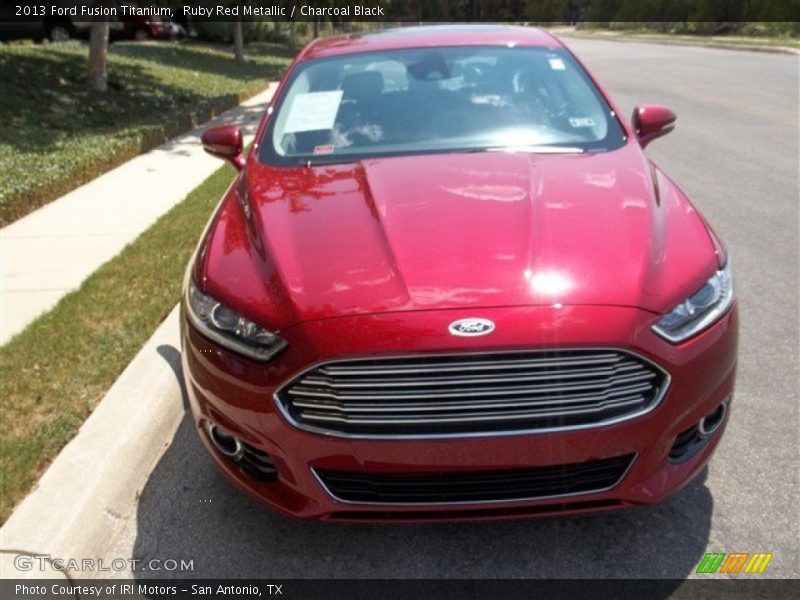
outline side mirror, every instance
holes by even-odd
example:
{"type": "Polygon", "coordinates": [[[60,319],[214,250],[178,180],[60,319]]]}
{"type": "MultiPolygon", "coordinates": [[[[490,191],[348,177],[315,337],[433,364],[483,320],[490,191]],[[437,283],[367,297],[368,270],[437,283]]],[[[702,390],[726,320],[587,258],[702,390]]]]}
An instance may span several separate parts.
{"type": "Polygon", "coordinates": [[[241,170],[245,164],[245,160],[242,154],[243,148],[243,141],[241,132],[238,127],[229,125],[230,126],[223,126],[215,127],[204,132],[201,137],[203,148],[208,154],[230,162],[237,170],[241,170]]]}
{"type": "Polygon", "coordinates": [[[669,108],[658,105],[642,105],[636,107],[633,112],[632,119],[632,125],[635,132],[640,143],[643,148],[653,140],[670,132],[674,129],[677,117],[669,108]]]}

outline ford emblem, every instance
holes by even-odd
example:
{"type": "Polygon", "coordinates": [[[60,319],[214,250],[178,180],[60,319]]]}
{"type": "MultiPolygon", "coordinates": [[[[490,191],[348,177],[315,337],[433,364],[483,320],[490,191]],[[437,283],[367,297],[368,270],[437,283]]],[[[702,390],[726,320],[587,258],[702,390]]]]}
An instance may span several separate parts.
{"type": "Polygon", "coordinates": [[[466,318],[452,322],[449,326],[449,331],[452,335],[459,336],[479,336],[491,333],[495,329],[495,325],[491,320],[480,318],[466,318]]]}

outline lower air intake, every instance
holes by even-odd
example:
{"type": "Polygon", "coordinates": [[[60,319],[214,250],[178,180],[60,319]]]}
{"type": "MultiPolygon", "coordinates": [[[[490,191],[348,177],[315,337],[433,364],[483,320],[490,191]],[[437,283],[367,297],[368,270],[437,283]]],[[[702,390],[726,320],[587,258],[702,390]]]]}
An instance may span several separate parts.
{"type": "Polygon", "coordinates": [[[429,504],[490,502],[534,499],[604,491],[616,486],[624,476],[634,458],[633,454],[580,463],[521,469],[472,472],[422,473],[377,473],[340,471],[319,469],[315,471],[327,491],[338,500],[355,503],[399,504],[429,504]]]}

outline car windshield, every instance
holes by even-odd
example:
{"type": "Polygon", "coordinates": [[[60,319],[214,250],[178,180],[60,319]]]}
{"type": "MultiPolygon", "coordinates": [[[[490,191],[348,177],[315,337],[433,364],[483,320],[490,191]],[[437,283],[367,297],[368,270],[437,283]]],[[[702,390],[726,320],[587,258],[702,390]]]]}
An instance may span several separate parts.
{"type": "Polygon", "coordinates": [[[608,104],[578,63],[566,50],[540,47],[447,47],[382,51],[323,58],[301,63],[292,75],[266,131],[268,143],[261,144],[262,161],[279,164],[304,164],[308,162],[339,162],[378,156],[421,153],[510,149],[533,152],[596,152],[617,148],[625,142],[624,133],[608,104]]]}

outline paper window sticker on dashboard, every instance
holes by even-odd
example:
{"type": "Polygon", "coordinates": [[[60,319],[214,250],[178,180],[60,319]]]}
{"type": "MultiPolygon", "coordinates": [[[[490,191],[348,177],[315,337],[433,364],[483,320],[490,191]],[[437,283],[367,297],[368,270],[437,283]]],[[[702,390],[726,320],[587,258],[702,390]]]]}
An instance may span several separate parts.
{"type": "Polygon", "coordinates": [[[292,133],[332,129],[341,101],[343,93],[341,89],[334,91],[303,93],[297,95],[293,100],[289,114],[284,129],[284,133],[292,133]]]}

